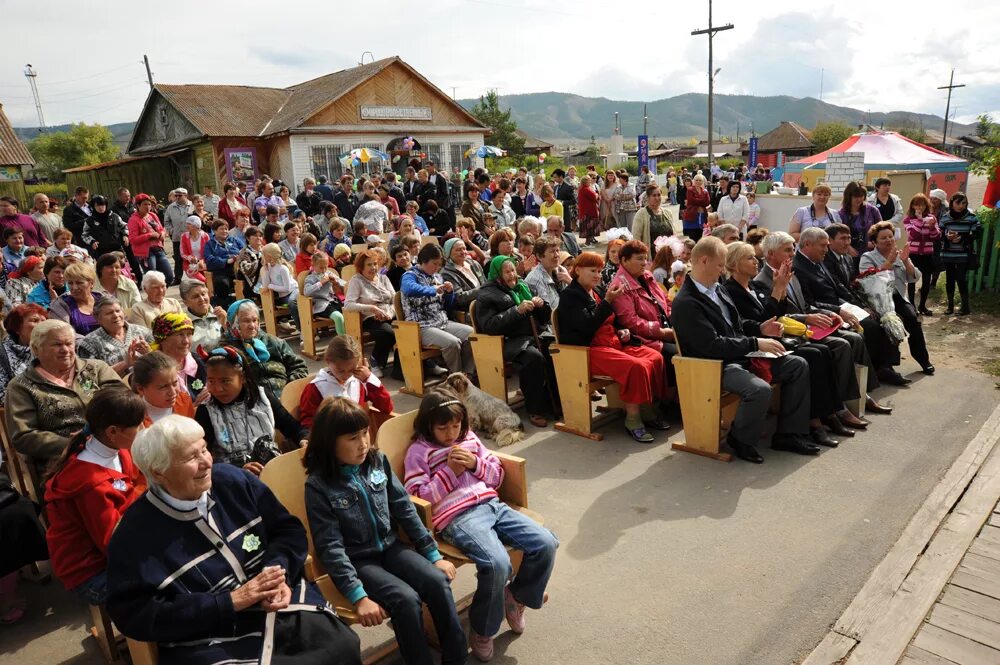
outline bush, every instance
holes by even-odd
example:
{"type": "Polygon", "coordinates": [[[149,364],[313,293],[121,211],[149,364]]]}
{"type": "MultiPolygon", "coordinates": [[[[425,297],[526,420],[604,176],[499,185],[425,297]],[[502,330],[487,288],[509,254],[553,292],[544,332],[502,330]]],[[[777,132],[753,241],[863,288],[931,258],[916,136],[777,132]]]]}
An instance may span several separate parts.
{"type": "Polygon", "coordinates": [[[32,185],[26,185],[25,188],[28,194],[28,198],[27,207],[31,208],[31,203],[35,195],[39,193],[45,194],[51,198],[56,198],[64,202],[68,197],[68,189],[66,183],[54,183],[51,182],[32,185]]]}

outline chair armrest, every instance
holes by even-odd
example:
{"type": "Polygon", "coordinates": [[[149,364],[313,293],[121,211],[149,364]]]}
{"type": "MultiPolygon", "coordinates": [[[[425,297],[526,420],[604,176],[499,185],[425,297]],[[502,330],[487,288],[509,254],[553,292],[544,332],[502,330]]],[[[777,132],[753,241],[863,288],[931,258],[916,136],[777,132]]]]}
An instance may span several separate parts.
{"type": "Polygon", "coordinates": [[[528,490],[526,474],[526,459],[499,452],[492,452],[500,461],[504,471],[504,478],[498,490],[499,496],[503,502],[527,508],[528,504],[528,490]]]}
{"type": "Polygon", "coordinates": [[[429,531],[433,534],[432,513],[432,508],[431,503],[421,498],[411,495],[409,496],[421,520],[429,531]]]}

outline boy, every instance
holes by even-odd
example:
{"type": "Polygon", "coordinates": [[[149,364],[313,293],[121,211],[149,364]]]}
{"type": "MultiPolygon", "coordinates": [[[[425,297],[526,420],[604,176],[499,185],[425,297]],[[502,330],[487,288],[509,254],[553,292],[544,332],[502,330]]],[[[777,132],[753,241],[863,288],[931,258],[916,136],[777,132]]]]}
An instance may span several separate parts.
{"type": "Polygon", "coordinates": [[[394,289],[398,292],[400,288],[401,281],[403,274],[412,267],[411,254],[405,245],[402,243],[395,247],[392,253],[391,258],[393,264],[386,273],[394,289]]]}

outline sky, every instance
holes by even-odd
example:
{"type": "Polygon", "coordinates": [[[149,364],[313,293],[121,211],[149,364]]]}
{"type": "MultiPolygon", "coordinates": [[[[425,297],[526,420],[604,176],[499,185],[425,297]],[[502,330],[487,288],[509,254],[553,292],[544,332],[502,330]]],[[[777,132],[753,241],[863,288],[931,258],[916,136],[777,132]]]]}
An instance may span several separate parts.
{"type": "MultiPolygon", "coordinates": [[[[148,54],[155,83],[216,83],[284,87],[365,61],[398,55],[444,91],[466,99],[496,88],[502,95],[552,91],[635,101],[651,101],[689,92],[707,92],[707,37],[689,34],[708,25],[708,0],[677,2],[558,2],[530,0],[380,0],[376,3],[303,1],[291,3],[251,0],[235,3],[208,0],[136,1],[3,0],[6,55],[0,62],[0,102],[14,126],[37,126],[37,114],[23,66],[33,65],[47,125],[81,122],[109,124],[137,120],[149,91],[142,56],[148,54]],[[86,15],[71,15],[69,7],[87,6],[86,15]]],[[[817,0],[786,11],[734,0],[714,0],[714,25],[734,24],[735,29],[719,33],[714,40],[717,93],[819,97],[833,104],[874,111],[906,110],[944,115],[948,77],[954,67],[955,82],[967,85],[953,92],[952,113],[959,122],[974,122],[977,114],[988,113],[1000,120],[1000,38],[1000,3],[956,0],[928,11],[912,0],[817,0]]]]}

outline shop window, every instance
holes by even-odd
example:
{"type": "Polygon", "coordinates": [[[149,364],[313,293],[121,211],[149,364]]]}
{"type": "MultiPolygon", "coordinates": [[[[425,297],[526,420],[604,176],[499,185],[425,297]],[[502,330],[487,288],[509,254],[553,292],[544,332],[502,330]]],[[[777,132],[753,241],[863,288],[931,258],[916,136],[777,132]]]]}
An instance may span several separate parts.
{"type": "Polygon", "coordinates": [[[472,170],[472,159],[465,156],[465,152],[469,150],[473,147],[471,143],[462,143],[456,144],[450,144],[450,159],[449,170],[456,167],[460,170],[472,170]]]}
{"type": "Polygon", "coordinates": [[[335,144],[333,145],[320,145],[311,147],[311,175],[314,179],[321,175],[326,175],[331,182],[338,180],[343,173],[343,168],[338,158],[348,149],[343,145],[335,144]]]}

